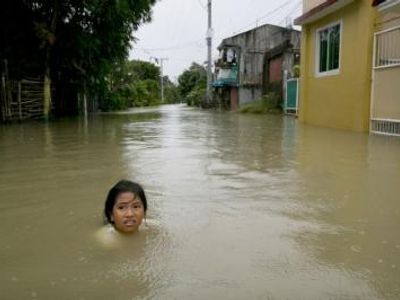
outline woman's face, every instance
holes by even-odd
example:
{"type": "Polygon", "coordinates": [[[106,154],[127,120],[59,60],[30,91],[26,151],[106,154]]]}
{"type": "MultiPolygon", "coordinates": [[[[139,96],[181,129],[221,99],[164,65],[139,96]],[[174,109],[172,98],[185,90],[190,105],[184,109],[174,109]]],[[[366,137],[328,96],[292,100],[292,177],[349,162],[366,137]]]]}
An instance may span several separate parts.
{"type": "Polygon", "coordinates": [[[141,224],[145,214],[143,205],[141,199],[130,192],[125,192],[118,195],[114,204],[112,212],[112,220],[116,229],[123,233],[131,233],[136,232],[141,224]]]}

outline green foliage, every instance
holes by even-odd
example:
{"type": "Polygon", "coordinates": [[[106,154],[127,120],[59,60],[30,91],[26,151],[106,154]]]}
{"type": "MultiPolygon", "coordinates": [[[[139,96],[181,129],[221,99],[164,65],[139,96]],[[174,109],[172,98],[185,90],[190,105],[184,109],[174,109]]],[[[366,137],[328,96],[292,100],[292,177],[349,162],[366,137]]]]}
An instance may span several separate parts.
{"type": "Polygon", "coordinates": [[[259,100],[242,106],[238,111],[238,112],[243,113],[251,113],[255,114],[270,113],[278,113],[282,112],[279,106],[279,102],[280,96],[273,92],[271,92],[261,97],[263,98],[259,100]]]}
{"type": "Polygon", "coordinates": [[[159,77],[160,71],[158,66],[148,62],[134,60],[130,61],[126,60],[119,63],[115,64],[113,69],[107,78],[108,88],[109,91],[106,96],[106,101],[103,101],[101,108],[104,110],[119,110],[134,107],[156,105],[160,104],[160,86],[159,77]]]}
{"type": "MultiPolygon", "coordinates": [[[[0,12],[0,34],[2,44],[0,48],[0,60],[8,59],[10,76],[14,78],[42,76],[45,69],[49,65],[51,80],[61,85],[63,82],[74,83],[78,89],[99,97],[104,107],[119,107],[124,101],[120,100],[121,94],[111,96],[114,88],[109,82],[110,74],[115,71],[115,66],[124,61],[127,56],[134,32],[143,23],[151,20],[151,8],[157,0],[59,0],[55,1],[39,0],[26,0],[22,1],[4,0],[0,12]],[[112,99],[117,105],[111,104],[106,106],[107,99],[112,99]]],[[[145,74],[138,74],[139,78],[149,78],[156,79],[157,75],[153,70],[146,70],[145,74]]],[[[53,88],[58,88],[57,84],[53,88]]]]}
{"type": "Polygon", "coordinates": [[[149,62],[141,61],[137,60],[133,60],[131,61],[127,61],[125,66],[126,70],[126,74],[136,81],[137,80],[142,80],[151,79],[155,81],[158,81],[160,77],[160,71],[159,67],[149,62]]]}
{"type": "Polygon", "coordinates": [[[166,104],[170,104],[177,103],[181,102],[181,97],[179,93],[179,89],[177,85],[170,81],[168,77],[166,75],[163,80],[164,80],[164,99],[166,104]]]}
{"type": "Polygon", "coordinates": [[[200,98],[200,93],[204,91],[204,96],[207,83],[207,73],[205,68],[197,63],[193,63],[188,70],[186,70],[179,76],[178,81],[179,85],[178,87],[180,95],[185,102],[189,105],[197,105],[201,103],[200,98]]]}
{"type": "Polygon", "coordinates": [[[204,100],[206,93],[206,88],[200,87],[196,87],[196,88],[189,92],[186,97],[186,103],[190,106],[200,106],[201,104],[204,100]]]}
{"type": "Polygon", "coordinates": [[[294,65],[293,68],[293,73],[294,77],[299,78],[300,76],[300,65],[294,65]]]}
{"type": "Polygon", "coordinates": [[[103,98],[103,101],[102,106],[103,110],[110,111],[123,110],[129,107],[130,105],[127,98],[122,95],[123,94],[118,94],[108,93],[108,97],[103,98]]]}
{"type": "Polygon", "coordinates": [[[139,81],[133,84],[132,92],[131,96],[132,102],[132,106],[147,106],[156,105],[160,104],[160,93],[159,82],[152,79],[148,79],[139,81]]]}

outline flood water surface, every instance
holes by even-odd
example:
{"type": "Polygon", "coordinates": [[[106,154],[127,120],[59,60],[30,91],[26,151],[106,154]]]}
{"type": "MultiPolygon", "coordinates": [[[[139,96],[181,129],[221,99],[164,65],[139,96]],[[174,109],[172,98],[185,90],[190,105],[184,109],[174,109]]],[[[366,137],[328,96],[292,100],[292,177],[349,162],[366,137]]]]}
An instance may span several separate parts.
{"type": "Polygon", "coordinates": [[[278,116],[256,116],[202,111],[177,105],[93,116],[88,119],[64,119],[47,124],[33,123],[0,126],[0,235],[0,281],[1,299],[332,299],[400,299],[400,139],[313,127],[300,124],[294,118],[278,116]],[[149,205],[147,227],[136,235],[124,240],[116,247],[104,247],[95,237],[102,224],[102,211],[106,195],[111,186],[123,177],[142,183],[147,193],[149,205]]]}

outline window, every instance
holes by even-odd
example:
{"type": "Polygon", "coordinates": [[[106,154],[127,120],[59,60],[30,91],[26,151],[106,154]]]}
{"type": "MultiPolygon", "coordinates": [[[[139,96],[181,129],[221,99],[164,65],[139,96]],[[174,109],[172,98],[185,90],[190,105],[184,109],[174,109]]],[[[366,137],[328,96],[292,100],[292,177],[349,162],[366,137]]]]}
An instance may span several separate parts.
{"type": "Polygon", "coordinates": [[[317,75],[332,75],[340,73],[339,72],[341,31],[341,22],[329,26],[322,29],[317,30],[317,48],[316,71],[317,75]]]}
{"type": "Polygon", "coordinates": [[[374,64],[374,68],[383,68],[396,66],[400,66],[400,25],[380,32],[375,33],[375,42],[374,64]]]}

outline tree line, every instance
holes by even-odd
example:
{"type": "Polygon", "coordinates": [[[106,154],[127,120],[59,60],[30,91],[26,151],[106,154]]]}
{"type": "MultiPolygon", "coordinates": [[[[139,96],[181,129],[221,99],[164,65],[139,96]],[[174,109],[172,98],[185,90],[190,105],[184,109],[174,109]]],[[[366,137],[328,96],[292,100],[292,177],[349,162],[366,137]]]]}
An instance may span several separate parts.
{"type": "MultiPolygon", "coordinates": [[[[142,24],[151,21],[151,9],[157,0],[4,0],[0,12],[0,48],[1,72],[5,71],[3,67],[6,61],[8,77],[17,80],[24,78],[39,78],[43,79],[44,109],[45,118],[50,112],[51,101],[63,101],[66,106],[74,106],[72,94],[84,94],[96,98],[102,110],[122,109],[135,106],[160,104],[160,71],[157,65],[147,62],[128,60],[129,49],[134,38],[134,33],[142,24]]],[[[205,91],[206,75],[204,67],[194,64],[179,76],[177,86],[166,77],[162,78],[165,88],[165,103],[182,102],[197,106],[205,91]]]]}

